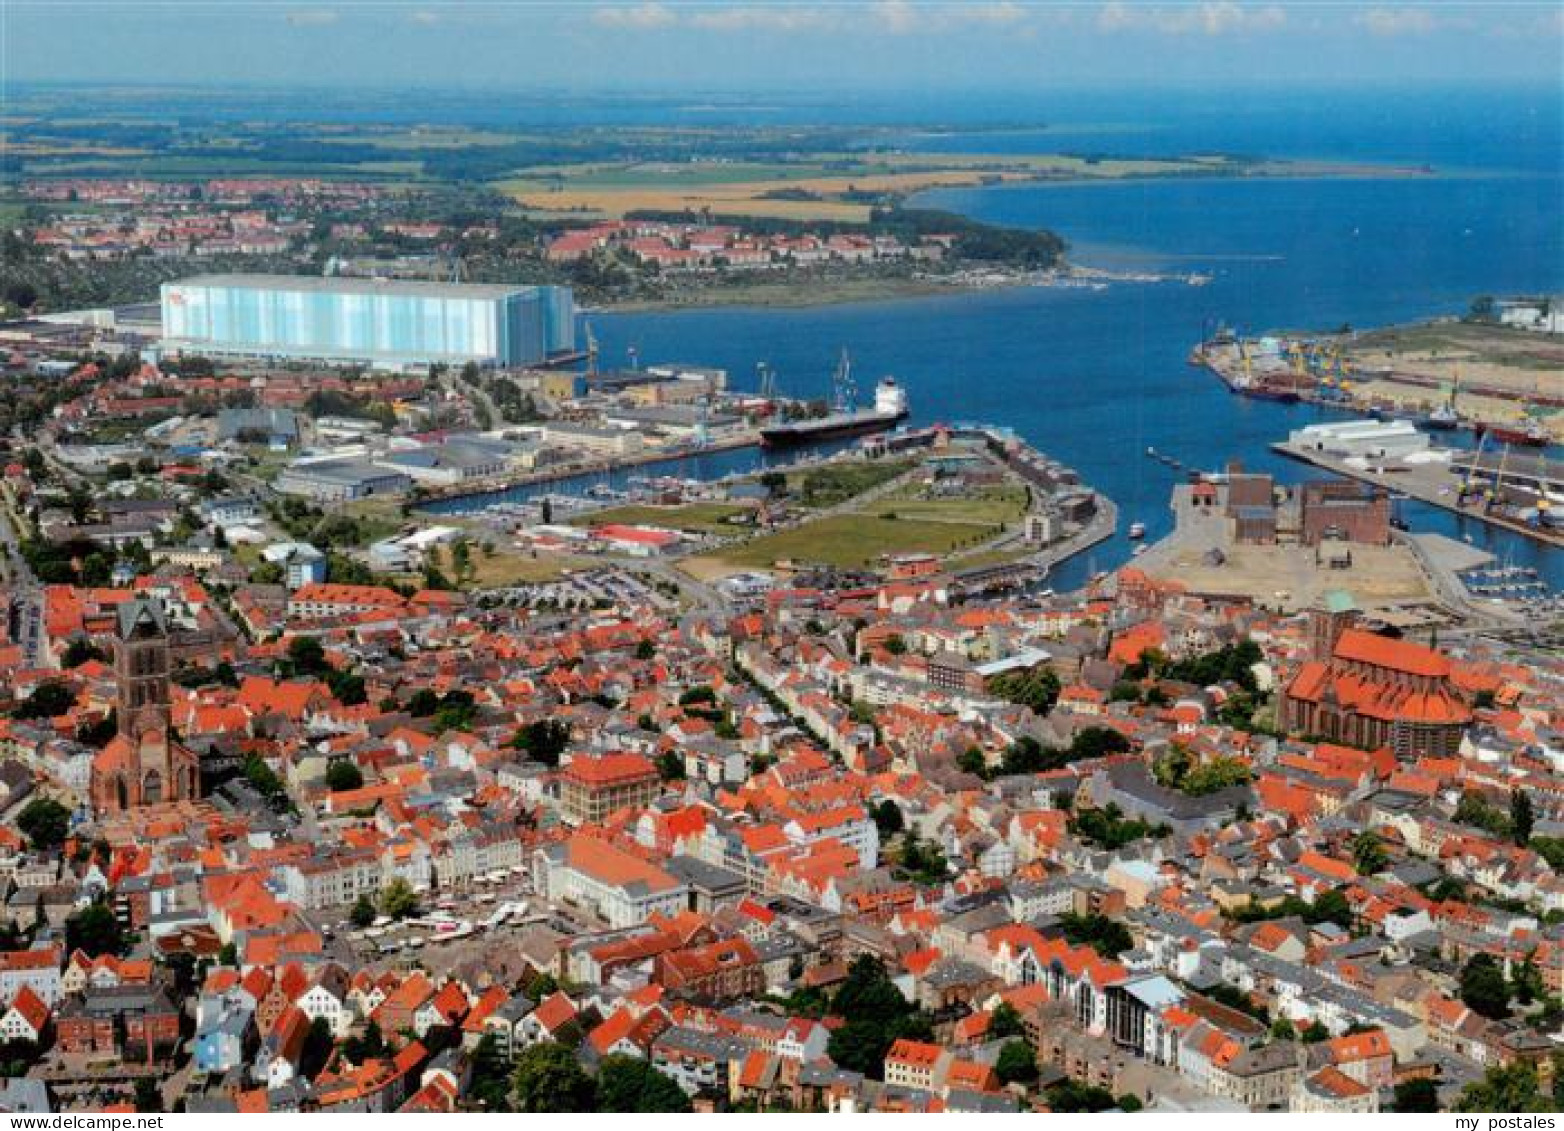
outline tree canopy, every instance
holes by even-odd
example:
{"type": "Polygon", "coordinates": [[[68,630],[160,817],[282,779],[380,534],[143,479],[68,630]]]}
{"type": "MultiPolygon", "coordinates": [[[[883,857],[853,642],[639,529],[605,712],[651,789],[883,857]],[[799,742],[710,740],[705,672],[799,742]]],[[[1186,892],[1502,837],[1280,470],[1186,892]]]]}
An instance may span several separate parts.
{"type": "Polygon", "coordinates": [[[532,1113],[584,1113],[596,1110],[596,1089],[593,1079],[585,1071],[571,1050],[556,1042],[541,1042],[526,1049],[518,1059],[513,1077],[516,1111],[532,1113]]]}

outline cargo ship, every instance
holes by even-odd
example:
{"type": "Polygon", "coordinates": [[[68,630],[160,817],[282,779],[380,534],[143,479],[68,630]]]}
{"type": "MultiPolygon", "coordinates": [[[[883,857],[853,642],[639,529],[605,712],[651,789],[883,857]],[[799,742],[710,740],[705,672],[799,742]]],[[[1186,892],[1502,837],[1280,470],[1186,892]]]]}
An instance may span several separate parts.
{"type": "Polygon", "coordinates": [[[873,407],[857,408],[848,355],[844,351],[833,382],[834,394],[832,409],[826,415],[811,419],[802,419],[766,426],[760,430],[762,445],[769,448],[793,447],[827,440],[888,430],[907,418],[910,412],[905,392],[892,376],[884,378],[876,386],[873,407]]]}
{"type": "Polygon", "coordinates": [[[1476,425],[1476,431],[1480,434],[1485,434],[1494,442],[1520,446],[1545,447],[1551,443],[1551,437],[1547,430],[1535,421],[1528,421],[1518,426],[1512,426],[1481,422],[1476,425]]]}

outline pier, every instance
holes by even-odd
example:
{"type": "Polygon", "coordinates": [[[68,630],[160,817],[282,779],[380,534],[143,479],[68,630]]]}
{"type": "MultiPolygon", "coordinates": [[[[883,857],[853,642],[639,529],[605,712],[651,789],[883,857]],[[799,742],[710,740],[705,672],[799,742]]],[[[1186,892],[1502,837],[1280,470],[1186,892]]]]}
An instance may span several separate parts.
{"type": "MultiPolygon", "coordinates": [[[[1393,471],[1357,466],[1322,452],[1297,448],[1286,442],[1272,444],[1272,450],[1288,457],[1343,477],[1370,484],[1465,517],[1469,517],[1550,546],[1564,548],[1564,531],[1526,523],[1482,505],[1465,505],[1462,500],[1464,470],[1460,459],[1445,463],[1400,467],[1393,471]]],[[[1512,478],[1507,466],[1503,475],[1507,483],[1512,478]]],[[[1473,457],[1467,457],[1465,464],[1470,465],[1473,457]]]]}
{"type": "Polygon", "coordinates": [[[426,490],[416,505],[501,494],[518,488],[543,485],[599,476],[643,466],[760,446],[759,432],[747,429],[740,433],[715,438],[705,444],[645,450],[634,455],[617,458],[560,464],[541,470],[426,490]]]}

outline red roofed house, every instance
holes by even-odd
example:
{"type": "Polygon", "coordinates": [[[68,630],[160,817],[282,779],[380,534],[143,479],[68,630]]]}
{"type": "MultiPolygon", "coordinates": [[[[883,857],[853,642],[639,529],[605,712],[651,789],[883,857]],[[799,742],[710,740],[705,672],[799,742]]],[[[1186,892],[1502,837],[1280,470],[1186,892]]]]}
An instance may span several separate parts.
{"type": "Polygon", "coordinates": [[[24,986],[0,1018],[0,1038],[7,1042],[26,1041],[36,1044],[41,1043],[50,1018],[50,1008],[31,988],[24,986]]]}
{"type": "Polygon", "coordinates": [[[649,805],[661,791],[660,774],[652,762],[637,754],[611,754],[600,756],[577,756],[561,772],[561,801],[567,819],[575,823],[599,823],[616,810],[649,805]]]}

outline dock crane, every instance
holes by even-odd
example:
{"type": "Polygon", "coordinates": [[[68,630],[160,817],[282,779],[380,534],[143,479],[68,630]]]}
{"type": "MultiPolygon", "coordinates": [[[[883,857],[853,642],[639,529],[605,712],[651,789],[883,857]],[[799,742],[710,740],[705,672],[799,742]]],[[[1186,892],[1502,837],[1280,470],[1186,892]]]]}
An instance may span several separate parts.
{"type": "Polygon", "coordinates": [[[1479,434],[1478,444],[1472,455],[1466,475],[1461,486],[1457,500],[1457,506],[1464,506],[1467,499],[1472,493],[1473,486],[1475,477],[1480,464],[1480,459],[1487,442],[1489,433],[1485,430],[1479,434]]]}
{"type": "Polygon", "coordinates": [[[1512,448],[1511,444],[1505,443],[1500,462],[1493,484],[1487,493],[1484,508],[1485,513],[1491,512],[1494,506],[1498,502],[1508,461],[1512,448]]]}

